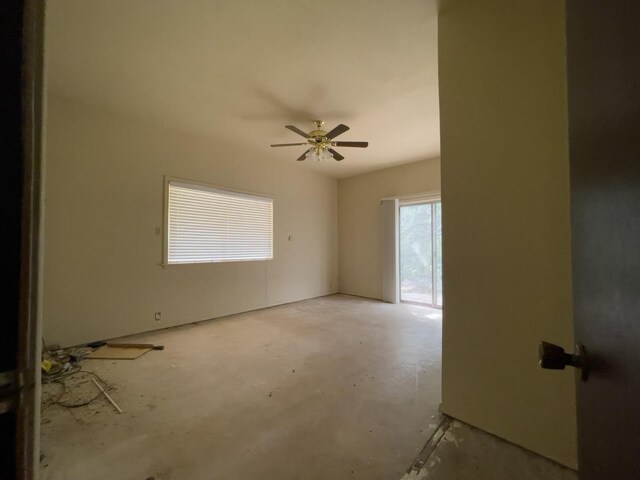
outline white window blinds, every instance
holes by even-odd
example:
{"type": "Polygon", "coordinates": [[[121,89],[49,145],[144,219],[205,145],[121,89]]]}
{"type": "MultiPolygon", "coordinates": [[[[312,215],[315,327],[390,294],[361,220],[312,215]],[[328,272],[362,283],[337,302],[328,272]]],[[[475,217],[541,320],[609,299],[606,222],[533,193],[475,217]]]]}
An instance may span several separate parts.
{"type": "Polygon", "coordinates": [[[168,185],[168,203],[166,264],[259,260],[271,259],[273,255],[273,202],[271,198],[170,181],[168,185]]]}

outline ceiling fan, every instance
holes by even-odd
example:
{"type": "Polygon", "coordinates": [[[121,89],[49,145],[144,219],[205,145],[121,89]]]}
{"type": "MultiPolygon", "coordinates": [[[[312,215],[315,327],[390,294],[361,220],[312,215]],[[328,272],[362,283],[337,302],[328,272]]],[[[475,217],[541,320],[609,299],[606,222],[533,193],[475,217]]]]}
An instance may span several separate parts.
{"type": "Polygon", "coordinates": [[[341,141],[334,141],[333,139],[349,130],[349,127],[343,124],[339,125],[328,132],[322,129],[324,122],[318,120],[314,121],[316,128],[308,133],[292,125],[285,125],[286,128],[306,138],[306,142],[302,143],[272,144],[271,147],[297,146],[306,146],[309,148],[296,161],[302,161],[306,159],[312,159],[316,161],[327,160],[333,157],[336,161],[340,161],[346,158],[330,147],[351,147],[366,148],[369,142],[341,141]]]}

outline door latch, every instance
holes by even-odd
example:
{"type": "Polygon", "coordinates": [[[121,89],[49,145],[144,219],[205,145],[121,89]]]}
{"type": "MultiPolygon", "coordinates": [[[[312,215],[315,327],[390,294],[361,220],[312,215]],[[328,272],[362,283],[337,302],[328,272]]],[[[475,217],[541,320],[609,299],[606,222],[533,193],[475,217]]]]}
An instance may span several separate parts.
{"type": "Polygon", "coordinates": [[[557,345],[543,341],[539,343],[538,351],[539,363],[542,368],[547,369],[565,369],[566,366],[571,366],[581,370],[581,380],[586,381],[588,377],[588,365],[586,349],[583,345],[577,344],[575,348],[576,353],[572,354],[567,354],[563,348],[557,345]]]}

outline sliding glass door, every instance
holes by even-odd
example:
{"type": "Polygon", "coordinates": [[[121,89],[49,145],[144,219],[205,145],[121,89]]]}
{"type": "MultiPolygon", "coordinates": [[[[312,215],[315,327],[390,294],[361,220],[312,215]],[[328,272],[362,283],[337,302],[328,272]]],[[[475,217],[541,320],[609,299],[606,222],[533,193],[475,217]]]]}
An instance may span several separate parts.
{"type": "Polygon", "coordinates": [[[443,303],[442,268],[442,225],[441,221],[442,215],[442,206],[441,202],[436,202],[432,204],[433,208],[434,221],[433,222],[433,240],[434,244],[433,259],[435,271],[434,272],[434,285],[435,283],[434,294],[435,306],[442,307],[443,303]]]}
{"type": "Polygon", "coordinates": [[[399,232],[400,246],[400,300],[404,302],[418,303],[438,307],[442,307],[442,244],[441,221],[441,202],[431,202],[400,204],[399,232]]]}

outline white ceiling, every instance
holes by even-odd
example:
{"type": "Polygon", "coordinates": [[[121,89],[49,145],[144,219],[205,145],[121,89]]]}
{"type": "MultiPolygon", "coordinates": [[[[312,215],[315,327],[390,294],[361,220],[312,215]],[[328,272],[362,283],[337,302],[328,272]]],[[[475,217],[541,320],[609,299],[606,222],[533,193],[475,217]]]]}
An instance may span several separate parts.
{"type": "Polygon", "coordinates": [[[370,141],[369,149],[337,148],[346,158],[343,162],[299,162],[300,168],[312,168],[340,178],[403,163],[439,156],[439,123],[437,69],[437,14],[434,0],[48,0],[46,62],[48,88],[54,92],[129,115],[244,144],[264,152],[265,160],[295,161],[305,147],[270,148],[268,144],[298,142],[301,138],[283,127],[291,123],[308,132],[315,118],[325,120],[327,129],[344,122],[352,129],[337,139],[370,141]]]}

